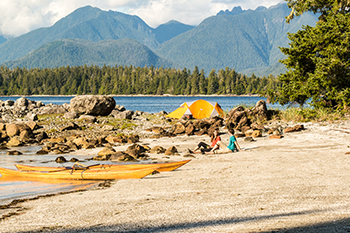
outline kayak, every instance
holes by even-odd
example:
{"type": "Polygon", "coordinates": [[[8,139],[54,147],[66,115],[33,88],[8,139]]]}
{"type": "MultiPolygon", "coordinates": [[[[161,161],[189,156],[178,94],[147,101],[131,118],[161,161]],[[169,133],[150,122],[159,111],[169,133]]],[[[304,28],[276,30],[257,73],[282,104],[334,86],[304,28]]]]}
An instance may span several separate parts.
{"type": "MultiPolygon", "coordinates": [[[[184,165],[190,161],[192,160],[185,160],[183,161],[166,163],[144,164],[132,164],[120,165],[104,164],[100,164],[92,165],[88,166],[89,170],[97,170],[101,169],[108,170],[136,170],[148,168],[156,168],[157,171],[162,172],[168,171],[172,171],[184,165]]],[[[19,164],[15,164],[18,170],[23,171],[48,171],[65,170],[63,169],[71,170],[74,168],[70,167],[50,167],[34,166],[19,164]]]]}
{"type": "Polygon", "coordinates": [[[39,179],[67,179],[90,180],[103,180],[126,179],[140,179],[154,172],[157,168],[151,167],[153,168],[148,168],[133,170],[108,170],[100,168],[101,169],[88,169],[90,168],[80,170],[70,169],[65,169],[49,171],[23,171],[11,169],[3,168],[0,167],[0,174],[5,177],[7,176],[14,177],[18,177],[32,179],[32,178],[39,179]]]}

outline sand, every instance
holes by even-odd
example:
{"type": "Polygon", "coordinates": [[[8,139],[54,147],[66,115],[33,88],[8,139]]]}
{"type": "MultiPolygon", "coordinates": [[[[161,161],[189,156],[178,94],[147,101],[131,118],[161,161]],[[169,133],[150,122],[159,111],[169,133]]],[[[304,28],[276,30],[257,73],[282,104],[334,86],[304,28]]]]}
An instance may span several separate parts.
{"type": "MultiPolygon", "coordinates": [[[[176,171],[157,174],[140,180],[115,180],[109,188],[95,188],[91,190],[48,197],[17,204],[12,210],[19,213],[0,221],[0,232],[52,231],[59,232],[269,232],[350,232],[350,154],[346,154],[350,149],[350,120],[336,123],[312,123],[305,124],[306,131],[284,134],[284,138],[280,139],[257,138],[255,142],[245,142],[240,137],[238,141],[241,146],[250,150],[231,154],[197,155],[192,161],[176,171]]],[[[192,148],[201,140],[210,141],[206,136],[182,136],[174,138],[146,139],[141,141],[151,146],[160,145],[164,147],[175,145],[179,149],[181,156],[172,156],[168,159],[162,155],[158,157],[166,161],[182,160],[187,148],[192,148]]],[[[228,134],[222,134],[222,140],[228,142],[228,134]]],[[[92,155],[97,151],[89,150],[92,155]]]]}

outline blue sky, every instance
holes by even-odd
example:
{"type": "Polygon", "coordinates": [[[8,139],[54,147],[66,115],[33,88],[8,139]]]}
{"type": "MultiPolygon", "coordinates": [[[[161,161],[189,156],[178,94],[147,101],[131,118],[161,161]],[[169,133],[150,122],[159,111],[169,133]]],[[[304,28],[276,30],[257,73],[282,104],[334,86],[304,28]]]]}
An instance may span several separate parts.
{"type": "Polygon", "coordinates": [[[168,22],[170,20],[175,20],[192,25],[198,25],[201,21],[210,16],[214,15],[221,10],[231,9],[236,6],[240,6],[244,9],[255,9],[259,6],[269,7],[282,1],[280,0],[0,0],[0,34],[9,37],[18,36],[40,27],[46,27],[50,26],[76,9],[83,6],[90,5],[105,10],[112,10],[139,16],[151,27],[156,27],[160,24],[168,22]]]}

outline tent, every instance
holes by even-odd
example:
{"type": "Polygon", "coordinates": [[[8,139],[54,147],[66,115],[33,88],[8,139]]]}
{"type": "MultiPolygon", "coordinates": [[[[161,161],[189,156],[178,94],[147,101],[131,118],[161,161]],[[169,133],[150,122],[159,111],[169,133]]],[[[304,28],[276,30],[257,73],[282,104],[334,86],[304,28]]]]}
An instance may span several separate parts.
{"type": "Polygon", "coordinates": [[[180,107],[169,114],[166,116],[169,117],[175,118],[179,119],[184,116],[191,116],[191,114],[193,118],[200,119],[207,118],[219,115],[223,116],[223,111],[218,103],[214,102],[210,102],[203,100],[195,100],[197,101],[183,103],[180,107]]]}

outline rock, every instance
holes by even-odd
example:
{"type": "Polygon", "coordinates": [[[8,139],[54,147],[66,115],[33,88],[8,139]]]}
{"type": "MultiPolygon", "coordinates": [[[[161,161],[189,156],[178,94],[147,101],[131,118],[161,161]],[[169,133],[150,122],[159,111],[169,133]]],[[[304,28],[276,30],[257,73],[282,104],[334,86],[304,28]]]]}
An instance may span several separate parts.
{"type": "Polygon", "coordinates": [[[116,152],[115,149],[114,149],[111,147],[106,147],[102,149],[102,150],[98,152],[98,156],[106,156],[110,155],[109,156],[116,152]]]}
{"type": "Polygon", "coordinates": [[[70,149],[71,150],[79,150],[81,147],[77,145],[73,142],[72,141],[68,141],[66,144],[70,149]]]}
{"type": "Polygon", "coordinates": [[[186,154],[182,156],[185,157],[196,158],[194,155],[190,154],[186,154]]]}
{"type": "Polygon", "coordinates": [[[104,125],[102,128],[102,130],[107,131],[111,131],[115,130],[115,127],[111,125],[104,125]]]}
{"type": "Polygon", "coordinates": [[[28,113],[25,118],[27,121],[38,121],[38,117],[37,114],[32,113],[28,113]]]}
{"type": "Polygon", "coordinates": [[[250,126],[242,126],[240,129],[241,132],[244,133],[249,130],[251,130],[250,126]]]}
{"type": "Polygon", "coordinates": [[[0,123],[0,131],[2,131],[6,130],[6,124],[4,123],[0,123]]]}
{"type": "Polygon", "coordinates": [[[10,147],[16,147],[21,146],[24,144],[19,140],[20,139],[16,137],[12,137],[7,143],[7,146],[10,147]]]}
{"type": "Polygon", "coordinates": [[[43,106],[44,106],[46,105],[41,102],[43,101],[37,101],[36,103],[36,107],[39,108],[43,106]]]}
{"type": "Polygon", "coordinates": [[[252,134],[252,137],[256,138],[257,137],[262,137],[262,132],[259,130],[254,130],[252,134]]]}
{"type": "Polygon", "coordinates": [[[88,144],[88,140],[87,139],[83,137],[81,137],[74,139],[73,142],[74,143],[78,146],[82,147],[83,146],[87,144],[88,144]]]}
{"type": "Polygon", "coordinates": [[[12,100],[7,100],[4,102],[5,106],[12,106],[16,103],[12,100]]]}
{"type": "Polygon", "coordinates": [[[117,110],[120,112],[121,112],[126,110],[124,106],[116,105],[115,108],[117,110]]]}
{"type": "Polygon", "coordinates": [[[163,154],[168,155],[179,155],[176,147],[175,146],[173,146],[169,148],[165,151],[165,153],[163,154]]]}
{"type": "Polygon", "coordinates": [[[99,155],[94,157],[93,156],[93,160],[100,161],[105,161],[110,159],[111,155],[99,155]]]}
{"type": "Polygon", "coordinates": [[[126,119],[131,120],[134,113],[134,112],[130,110],[125,110],[127,111],[120,112],[117,114],[113,116],[117,119],[126,119]]]}
{"type": "Polygon", "coordinates": [[[241,106],[237,106],[239,107],[236,107],[230,110],[228,114],[229,118],[233,118],[235,116],[236,112],[244,112],[244,108],[241,106]]]}
{"type": "Polygon", "coordinates": [[[118,143],[126,143],[127,141],[127,139],[125,137],[121,136],[114,136],[110,135],[108,136],[107,136],[105,140],[109,143],[113,143],[111,144],[118,143]]]}
{"type": "Polygon", "coordinates": [[[48,134],[47,136],[46,132],[43,131],[43,132],[38,133],[35,137],[35,139],[39,142],[43,140],[43,139],[47,139],[48,138],[48,134]]]}
{"type": "Polygon", "coordinates": [[[247,136],[243,133],[235,133],[234,137],[235,136],[237,138],[241,138],[247,136]]]}
{"type": "Polygon", "coordinates": [[[267,134],[272,135],[270,134],[274,134],[274,129],[268,129],[267,134]]]}
{"type": "Polygon", "coordinates": [[[211,125],[208,121],[204,120],[201,120],[198,124],[198,128],[201,129],[205,129],[206,130],[210,128],[211,126],[211,125]]]}
{"type": "Polygon", "coordinates": [[[120,151],[119,151],[115,153],[110,156],[109,160],[114,161],[136,161],[135,158],[124,152],[120,151]]]}
{"type": "Polygon", "coordinates": [[[166,115],[169,114],[165,111],[161,111],[157,114],[160,115],[166,115]]]}
{"type": "Polygon", "coordinates": [[[253,123],[252,123],[250,127],[254,130],[258,130],[265,131],[266,130],[264,126],[261,124],[259,124],[255,122],[253,123]]]}
{"type": "Polygon", "coordinates": [[[71,162],[78,162],[80,161],[76,158],[72,158],[68,161],[71,162]]]}
{"type": "Polygon", "coordinates": [[[44,155],[49,153],[49,150],[43,149],[40,150],[35,153],[38,155],[44,155]]]}
{"type": "Polygon", "coordinates": [[[139,142],[139,135],[133,135],[135,134],[131,135],[130,135],[127,140],[127,143],[134,143],[139,142]]]}
{"type": "Polygon", "coordinates": [[[243,140],[246,142],[249,142],[256,141],[252,138],[254,137],[247,137],[243,140]]]}
{"type": "Polygon", "coordinates": [[[285,133],[295,132],[300,131],[305,129],[304,126],[305,125],[296,125],[293,127],[289,127],[284,130],[285,133]]]}
{"type": "Polygon", "coordinates": [[[14,106],[19,108],[26,107],[27,107],[29,103],[27,98],[23,97],[22,97],[18,99],[17,99],[15,103],[14,102],[14,106]]]}
{"type": "Polygon", "coordinates": [[[192,135],[194,135],[195,127],[193,124],[189,124],[186,128],[185,130],[185,134],[189,136],[192,135]]]}
{"type": "Polygon", "coordinates": [[[30,122],[26,122],[26,124],[32,131],[38,129],[39,128],[38,124],[34,121],[28,121],[30,122]]]}
{"type": "Polygon", "coordinates": [[[9,148],[3,145],[1,145],[0,148],[0,150],[5,150],[9,149],[9,148]]]}
{"type": "Polygon", "coordinates": [[[146,152],[146,148],[145,147],[138,144],[134,144],[132,145],[131,145],[127,148],[126,152],[133,150],[136,150],[137,153],[142,153],[146,152]]]}
{"type": "Polygon", "coordinates": [[[18,135],[24,130],[32,131],[31,130],[26,124],[20,123],[22,124],[7,124],[6,127],[6,132],[9,137],[14,137],[12,136],[18,135]]]}
{"type": "Polygon", "coordinates": [[[76,124],[72,122],[69,122],[68,124],[64,126],[59,129],[60,131],[64,131],[71,130],[80,129],[80,127],[76,124]]]}
{"type": "Polygon", "coordinates": [[[9,137],[12,137],[19,134],[20,132],[19,127],[15,124],[7,124],[6,127],[6,132],[9,137]]]}
{"type": "Polygon", "coordinates": [[[66,119],[77,119],[79,117],[77,113],[75,112],[67,112],[62,116],[66,119]]]}
{"type": "Polygon", "coordinates": [[[200,136],[207,134],[208,134],[208,133],[206,129],[202,129],[196,132],[194,132],[195,135],[200,136]]]}
{"type": "Polygon", "coordinates": [[[97,118],[95,116],[89,115],[81,115],[79,118],[79,119],[84,121],[85,122],[89,123],[93,123],[97,121],[97,118]]]}
{"type": "Polygon", "coordinates": [[[20,134],[20,140],[24,142],[25,142],[33,138],[34,137],[32,131],[30,130],[23,130],[20,134]]]}
{"type": "Polygon", "coordinates": [[[268,110],[267,112],[266,102],[264,100],[260,100],[255,104],[257,105],[253,108],[252,113],[254,116],[261,120],[267,120],[268,116],[268,110]]]}
{"type": "Polygon", "coordinates": [[[67,111],[68,110],[64,108],[63,105],[54,105],[50,104],[40,108],[39,107],[39,111],[36,113],[39,115],[46,115],[61,114],[65,114],[67,111]]]}
{"type": "Polygon", "coordinates": [[[165,129],[161,127],[157,126],[152,127],[145,130],[148,132],[152,132],[156,134],[163,134],[165,131],[165,129]]]}
{"type": "Polygon", "coordinates": [[[24,153],[14,150],[12,151],[7,151],[7,155],[21,155],[24,153]]]}
{"type": "Polygon", "coordinates": [[[280,139],[284,137],[282,135],[278,135],[272,134],[274,135],[270,135],[269,138],[270,139],[280,139]]]}
{"type": "Polygon", "coordinates": [[[254,132],[254,130],[250,129],[244,132],[244,133],[246,137],[248,137],[252,136],[252,135],[254,132]]]}
{"type": "Polygon", "coordinates": [[[185,133],[186,128],[185,127],[184,125],[180,123],[176,123],[173,127],[173,133],[176,134],[176,135],[185,133]]]}
{"type": "Polygon", "coordinates": [[[58,137],[56,138],[52,138],[48,140],[49,142],[54,143],[65,143],[66,141],[67,140],[63,137],[58,137]]]}
{"type": "Polygon", "coordinates": [[[153,147],[150,151],[150,153],[156,154],[160,154],[165,153],[166,149],[160,146],[157,146],[153,147]]]}
{"type": "Polygon", "coordinates": [[[115,101],[113,97],[109,96],[87,95],[85,95],[81,96],[77,96],[70,100],[70,110],[71,112],[75,112],[79,114],[84,114],[96,116],[106,116],[110,114],[115,107],[115,101]]]}
{"type": "Polygon", "coordinates": [[[56,158],[55,161],[57,163],[64,163],[68,161],[62,156],[60,156],[56,158]]]}

